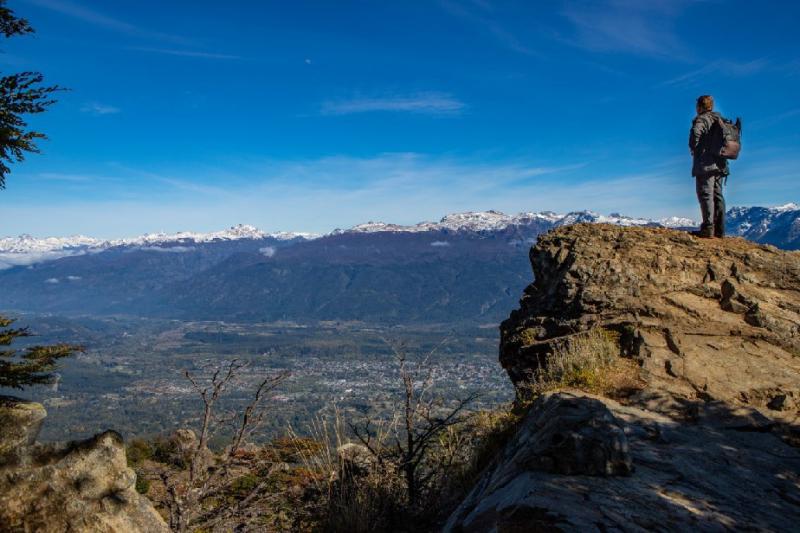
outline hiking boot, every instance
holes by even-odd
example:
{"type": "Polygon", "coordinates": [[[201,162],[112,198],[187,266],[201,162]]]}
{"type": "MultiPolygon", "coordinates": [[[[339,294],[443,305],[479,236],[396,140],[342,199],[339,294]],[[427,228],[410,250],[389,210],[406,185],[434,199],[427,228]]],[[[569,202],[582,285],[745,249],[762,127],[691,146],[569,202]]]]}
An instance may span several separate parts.
{"type": "Polygon", "coordinates": [[[715,236],[713,227],[709,226],[703,226],[697,231],[693,231],[692,234],[693,235],[700,238],[712,238],[715,236]]]}

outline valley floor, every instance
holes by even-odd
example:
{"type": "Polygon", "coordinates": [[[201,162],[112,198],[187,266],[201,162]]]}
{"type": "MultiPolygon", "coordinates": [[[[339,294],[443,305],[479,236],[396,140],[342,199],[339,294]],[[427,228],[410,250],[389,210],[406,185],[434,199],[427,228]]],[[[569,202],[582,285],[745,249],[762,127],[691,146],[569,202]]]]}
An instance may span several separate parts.
{"type": "Polygon", "coordinates": [[[201,402],[183,373],[187,370],[197,377],[209,376],[222,362],[237,358],[250,363],[249,371],[228,393],[227,408],[243,404],[259,377],[287,369],[292,376],[272,397],[269,420],[256,440],[267,440],[285,433],[289,426],[302,435],[316,415],[328,409],[377,414],[389,410],[401,386],[391,345],[404,344],[410,358],[421,357],[436,349],[431,359],[437,389],[452,401],[478,389],[482,394],[475,407],[494,407],[512,399],[513,390],[496,358],[497,330],[495,325],[393,326],[332,322],[307,324],[287,323],[257,323],[187,322],[116,318],[24,316],[18,321],[31,326],[36,343],[65,342],[83,344],[87,351],[65,361],[58,384],[25,391],[25,396],[45,404],[49,415],[40,438],[46,441],[86,438],[104,429],[116,429],[126,438],[155,435],[195,425],[201,412],[201,402]]]}

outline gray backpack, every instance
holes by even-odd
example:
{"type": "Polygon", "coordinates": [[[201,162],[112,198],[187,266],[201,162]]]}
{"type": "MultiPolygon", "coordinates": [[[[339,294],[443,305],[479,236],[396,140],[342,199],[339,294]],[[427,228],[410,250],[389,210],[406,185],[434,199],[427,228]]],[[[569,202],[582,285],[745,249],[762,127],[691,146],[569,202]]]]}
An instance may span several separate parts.
{"type": "Polygon", "coordinates": [[[740,118],[737,118],[735,123],[718,115],[714,128],[714,133],[711,153],[726,159],[734,160],[738,158],[741,148],[741,131],[742,127],[740,118]]]}

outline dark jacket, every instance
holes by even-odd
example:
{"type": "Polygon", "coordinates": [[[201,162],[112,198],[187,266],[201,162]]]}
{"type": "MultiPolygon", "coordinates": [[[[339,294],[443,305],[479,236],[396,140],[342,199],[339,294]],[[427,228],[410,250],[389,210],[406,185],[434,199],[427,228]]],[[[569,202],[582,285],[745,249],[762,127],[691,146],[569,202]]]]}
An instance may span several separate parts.
{"type": "Polygon", "coordinates": [[[717,131],[721,135],[719,128],[714,128],[716,121],[721,117],[717,112],[708,111],[695,116],[689,135],[689,147],[693,157],[692,175],[698,177],[721,176],[727,176],[729,172],[727,159],[714,155],[711,150],[719,140],[714,138],[717,131]]]}

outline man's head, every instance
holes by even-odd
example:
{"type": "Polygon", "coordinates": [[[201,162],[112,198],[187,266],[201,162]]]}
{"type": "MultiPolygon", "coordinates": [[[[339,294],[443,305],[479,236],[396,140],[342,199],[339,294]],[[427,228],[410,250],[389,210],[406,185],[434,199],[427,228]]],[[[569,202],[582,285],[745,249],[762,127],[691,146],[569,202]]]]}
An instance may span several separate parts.
{"type": "Polygon", "coordinates": [[[696,110],[698,114],[713,110],[714,105],[714,101],[712,95],[702,95],[697,98],[696,105],[696,110]]]}

